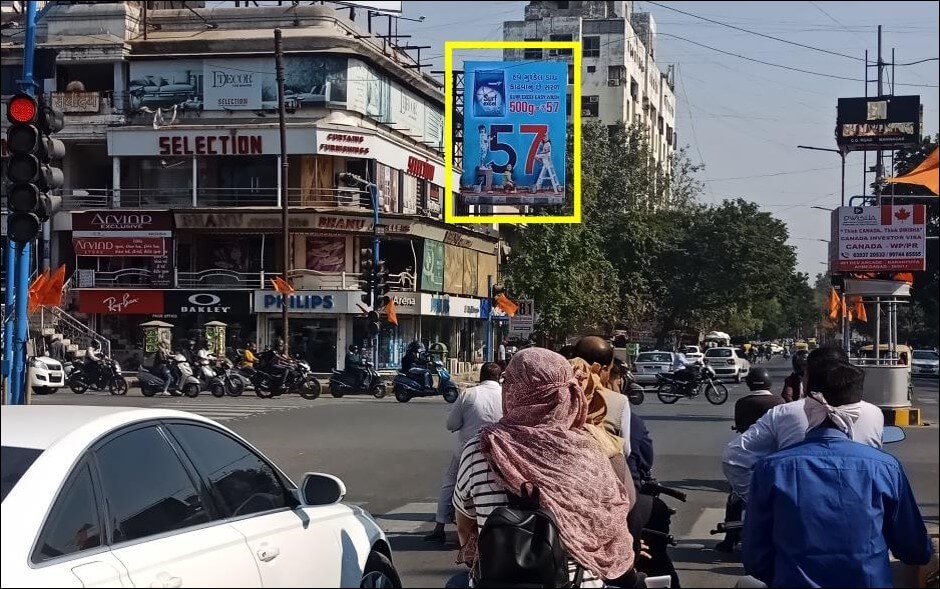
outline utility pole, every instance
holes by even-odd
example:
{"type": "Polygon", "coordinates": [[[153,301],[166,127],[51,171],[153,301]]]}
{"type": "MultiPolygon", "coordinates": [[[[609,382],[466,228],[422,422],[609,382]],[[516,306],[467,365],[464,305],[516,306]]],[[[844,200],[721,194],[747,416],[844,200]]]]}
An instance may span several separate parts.
{"type": "MultiPolygon", "coordinates": [[[[280,172],[281,176],[279,197],[281,202],[282,211],[281,211],[283,251],[283,280],[287,282],[290,265],[290,255],[289,206],[286,186],[288,179],[288,160],[286,146],[286,132],[285,77],[283,59],[282,30],[274,29],[274,41],[278,98],[279,122],[280,164],[280,172]]],[[[283,293],[282,306],[282,316],[284,353],[289,355],[289,309],[290,293],[283,293]]]]}
{"type": "MultiPolygon", "coordinates": [[[[881,358],[880,344],[881,340],[881,299],[876,297],[875,306],[874,337],[874,356],[876,360],[876,364],[880,364],[881,358]]],[[[879,99],[883,96],[883,71],[882,48],[882,26],[878,24],[877,33],[878,37],[877,42],[877,95],[879,99]]],[[[875,180],[876,200],[877,205],[881,206],[881,196],[882,190],[881,183],[883,176],[883,152],[879,149],[876,153],[875,180]]]]}

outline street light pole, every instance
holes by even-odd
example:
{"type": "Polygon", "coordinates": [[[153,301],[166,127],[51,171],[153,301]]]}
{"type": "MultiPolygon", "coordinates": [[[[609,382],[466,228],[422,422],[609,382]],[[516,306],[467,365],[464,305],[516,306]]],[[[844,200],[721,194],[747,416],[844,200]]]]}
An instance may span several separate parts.
{"type": "MultiPolygon", "coordinates": [[[[286,119],[285,92],[285,77],[283,59],[282,33],[280,29],[274,29],[274,36],[276,67],[276,79],[278,95],[280,153],[281,172],[280,191],[279,196],[282,208],[281,212],[283,249],[283,280],[287,282],[290,265],[290,255],[289,206],[286,187],[288,179],[288,160],[286,151],[286,119]]],[[[289,354],[289,311],[290,293],[286,292],[282,294],[282,315],[284,354],[289,354]]]]}
{"type": "MultiPolygon", "coordinates": [[[[797,148],[818,151],[832,152],[838,154],[841,159],[841,206],[845,206],[845,165],[847,152],[839,149],[823,148],[810,146],[798,145],[797,148]]],[[[820,207],[811,207],[815,209],[820,207]]]]}

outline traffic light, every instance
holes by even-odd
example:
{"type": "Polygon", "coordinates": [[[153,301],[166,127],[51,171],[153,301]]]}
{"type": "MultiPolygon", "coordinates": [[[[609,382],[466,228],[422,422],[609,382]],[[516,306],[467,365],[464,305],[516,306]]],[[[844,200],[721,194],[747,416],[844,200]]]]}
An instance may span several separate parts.
{"type": "Polygon", "coordinates": [[[360,248],[359,280],[359,289],[367,293],[371,293],[374,278],[373,273],[374,268],[373,263],[373,250],[370,248],[360,248]]]}
{"type": "Polygon", "coordinates": [[[386,263],[382,260],[379,259],[375,274],[374,286],[376,306],[381,302],[389,290],[387,282],[388,274],[386,263]]]}
{"type": "Polygon", "coordinates": [[[45,105],[28,94],[20,93],[13,96],[8,103],[8,119],[11,124],[7,132],[7,143],[10,156],[7,168],[7,177],[9,181],[7,229],[11,239],[18,243],[27,243],[36,238],[40,230],[40,224],[49,218],[61,204],[61,197],[49,195],[50,191],[60,188],[64,182],[61,169],[49,165],[52,160],[64,158],[65,152],[64,143],[49,136],[62,129],[64,118],[60,112],[45,105]]]}

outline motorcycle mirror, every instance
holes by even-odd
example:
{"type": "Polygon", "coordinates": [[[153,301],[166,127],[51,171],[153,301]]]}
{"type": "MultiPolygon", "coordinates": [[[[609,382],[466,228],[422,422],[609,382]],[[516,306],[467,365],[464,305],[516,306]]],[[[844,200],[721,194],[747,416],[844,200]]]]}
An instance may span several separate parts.
{"type": "Polygon", "coordinates": [[[883,431],[882,440],[883,444],[899,442],[905,439],[906,437],[904,430],[896,426],[885,426],[883,431]]]}

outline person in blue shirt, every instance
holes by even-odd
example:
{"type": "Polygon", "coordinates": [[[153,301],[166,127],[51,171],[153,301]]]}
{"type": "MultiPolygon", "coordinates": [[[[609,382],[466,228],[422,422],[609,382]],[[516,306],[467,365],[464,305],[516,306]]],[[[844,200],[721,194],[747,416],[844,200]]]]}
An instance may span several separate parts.
{"type": "Polygon", "coordinates": [[[743,563],[747,573],[772,587],[893,587],[893,575],[889,560],[889,550],[903,563],[914,565],[928,564],[933,550],[922,517],[907,478],[898,460],[889,454],[851,439],[853,418],[838,406],[860,401],[865,373],[858,367],[840,361],[809,374],[808,397],[805,402],[809,428],[805,440],[763,458],[757,464],[753,473],[743,532],[743,563]]]}

